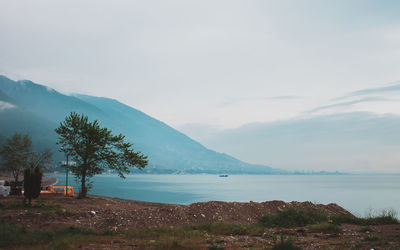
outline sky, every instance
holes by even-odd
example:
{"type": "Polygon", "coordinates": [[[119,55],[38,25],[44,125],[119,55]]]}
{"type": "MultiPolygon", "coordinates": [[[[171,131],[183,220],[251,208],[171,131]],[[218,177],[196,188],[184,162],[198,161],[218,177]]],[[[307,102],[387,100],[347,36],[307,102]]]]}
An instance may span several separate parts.
{"type": "Polygon", "coordinates": [[[234,128],[253,122],[269,122],[316,114],[335,108],[342,109],[350,104],[358,109],[380,113],[400,112],[397,96],[386,97],[357,95],[358,91],[386,88],[397,84],[400,78],[400,0],[340,0],[330,1],[308,0],[251,1],[223,0],[216,1],[200,0],[143,1],[61,0],[0,0],[0,73],[15,80],[27,79],[46,85],[64,93],[79,93],[113,98],[140,110],[174,127],[185,131],[234,128]]]}

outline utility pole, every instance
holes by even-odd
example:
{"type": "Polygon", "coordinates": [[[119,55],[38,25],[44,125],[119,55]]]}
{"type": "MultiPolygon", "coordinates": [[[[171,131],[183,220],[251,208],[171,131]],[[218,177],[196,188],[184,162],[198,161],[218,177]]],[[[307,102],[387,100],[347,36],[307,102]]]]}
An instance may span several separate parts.
{"type": "Polygon", "coordinates": [[[69,156],[70,155],[66,154],[66,160],[67,158],[66,166],[67,164],[66,169],[66,183],[65,190],[65,194],[67,197],[68,185],[68,177],[69,167],[68,169],[69,165],[69,160],[68,162],[69,158],[69,156]]]}

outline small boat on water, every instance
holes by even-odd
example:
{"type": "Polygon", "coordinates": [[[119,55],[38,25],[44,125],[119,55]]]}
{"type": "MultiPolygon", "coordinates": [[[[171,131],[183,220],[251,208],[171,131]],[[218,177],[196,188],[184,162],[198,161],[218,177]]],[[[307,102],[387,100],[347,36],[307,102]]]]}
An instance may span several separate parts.
{"type": "Polygon", "coordinates": [[[230,175],[226,174],[220,174],[219,177],[228,177],[230,175]]]}

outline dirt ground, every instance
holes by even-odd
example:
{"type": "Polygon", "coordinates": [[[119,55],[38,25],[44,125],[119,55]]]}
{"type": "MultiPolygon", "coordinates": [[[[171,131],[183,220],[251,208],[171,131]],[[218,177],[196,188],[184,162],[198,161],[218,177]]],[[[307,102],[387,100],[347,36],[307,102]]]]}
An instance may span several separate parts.
{"type": "MultiPolygon", "coordinates": [[[[76,225],[104,230],[121,231],[129,229],[154,228],[173,226],[195,225],[196,224],[218,222],[230,222],[250,224],[257,222],[260,217],[267,214],[272,214],[284,209],[291,208],[306,208],[317,207],[324,210],[330,214],[348,214],[350,213],[336,204],[322,205],[320,204],[316,205],[310,202],[293,202],[287,203],[282,201],[254,202],[226,202],[214,201],[194,203],[189,205],[164,204],[126,200],[122,199],[93,196],[87,199],[80,199],[62,196],[57,194],[53,195],[40,195],[40,200],[46,202],[46,204],[61,204],[65,209],[65,213],[50,214],[34,213],[27,214],[23,211],[16,215],[11,211],[7,211],[0,215],[0,219],[6,222],[24,225],[28,229],[48,228],[53,229],[70,225],[76,225]]],[[[0,202],[5,203],[17,203],[21,201],[23,197],[17,197],[0,198],[0,202]]]]}
{"type": "MultiPolygon", "coordinates": [[[[346,210],[335,204],[322,205],[309,202],[293,202],[287,203],[282,201],[250,202],[228,202],[212,201],[195,203],[187,205],[161,204],[95,196],[85,199],[80,199],[54,194],[50,195],[41,195],[39,199],[47,205],[58,204],[63,207],[60,212],[54,213],[33,212],[26,210],[1,210],[0,219],[4,222],[23,226],[30,230],[39,229],[51,230],[71,226],[79,226],[118,232],[133,229],[172,227],[205,223],[224,222],[231,222],[243,224],[252,224],[257,223],[258,219],[264,215],[271,214],[289,208],[319,208],[332,215],[349,214],[346,210]]],[[[218,241],[226,249],[233,249],[250,248],[259,249],[263,246],[273,244],[272,237],[282,235],[295,237],[295,244],[305,249],[372,249],[400,249],[400,225],[390,225],[370,226],[368,231],[361,232],[362,226],[344,224],[342,233],[309,233],[306,228],[268,228],[260,235],[242,235],[218,236],[218,241]],[[368,241],[369,237],[373,233],[375,241],[368,241]]],[[[114,240],[106,243],[89,244],[81,247],[88,249],[132,249],[132,243],[125,240],[114,240]]],[[[15,204],[22,201],[22,197],[0,197],[0,204],[15,204]]]]}

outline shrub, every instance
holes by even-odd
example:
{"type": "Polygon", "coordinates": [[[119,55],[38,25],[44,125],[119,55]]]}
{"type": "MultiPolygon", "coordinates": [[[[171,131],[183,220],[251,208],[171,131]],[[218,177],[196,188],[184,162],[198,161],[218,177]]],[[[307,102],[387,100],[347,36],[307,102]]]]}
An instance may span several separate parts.
{"type": "Polygon", "coordinates": [[[363,227],[358,231],[363,232],[365,233],[366,232],[371,232],[374,230],[368,226],[365,227],[363,227]]]}
{"type": "Polygon", "coordinates": [[[62,205],[56,204],[45,204],[43,201],[37,200],[35,204],[27,207],[25,203],[7,203],[0,207],[0,210],[28,210],[28,212],[37,211],[48,214],[56,213],[60,213],[62,214],[66,212],[71,213],[71,212],[61,206],[62,205]]]}
{"type": "Polygon", "coordinates": [[[362,218],[356,217],[352,215],[343,215],[335,216],[331,218],[334,223],[339,224],[346,223],[350,224],[363,225],[380,225],[395,224],[399,224],[399,220],[396,217],[396,212],[393,210],[382,210],[379,214],[375,216],[371,214],[367,217],[366,218],[362,218]]]}
{"type": "Polygon", "coordinates": [[[192,227],[192,229],[206,231],[213,234],[222,235],[244,235],[249,233],[250,231],[249,226],[240,224],[232,223],[205,223],[203,224],[197,225],[192,227]]]}
{"type": "Polygon", "coordinates": [[[266,215],[260,218],[259,222],[262,226],[267,227],[292,227],[305,226],[305,225],[318,223],[324,221],[328,221],[328,216],[320,211],[316,209],[312,209],[298,210],[291,208],[291,209],[280,211],[276,214],[270,215],[266,215]]]}
{"type": "Polygon", "coordinates": [[[24,196],[28,199],[29,203],[30,206],[31,204],[31,200],[35,198],[39,197],[41,188],[42,172],[41,172],[39,167],[38,166],[34,168],[28,168],[24,170],[24,196]]]}
{"type": "Polygon", "coordinates": [[[366,236],[365,239],[367,241],[375,241],[379,240],[379,237],[376,236],[372,234],[370,234],[366,236]]]}
{"type": "Polygon", "coordinates": [[[310,232],[319,233],[338,233],[342,231],[342,229],[339,225],[326,222],[323,222],[318,224],[312,225],[309,226],[309,230],[310,232]]]}
{"type": "MultiPolygon", "coordinates": [[[[89,235],[95,235],[96,233],[93,229],[76,227],[71,227],[63,229],[52,231],[43,231],[39,230],[31,232],[21,227],[15,225],[11,225],[0,221],[0,247],[13,246],[20,245],[44,243],[48,243],[55,244],[54,241],[61,241],[66,238],[69,237],[83,236],[87,237],[89,235]]],[[[54,247],[58,246],[57,243],[54,247]]]]}
{"type": "Polygon", "coordinates": [[[213,243],[212,244],[209,248],[209,250],[215,250],[219,249],[220,250],[224,249],[221,243],[215,243],[217,242],[213,243]]]}
{"type": "Polygon", "coordinates": [[[275,250],[301,250],[301,248],[294,245],[293,246],[294,239],[291,237],[287,237],[286,242],[283,235],[280,235],[280,240],[278,243],[276,237],[274,237],[274,245],[272,249],[275,250]]]}
{"type": "Polygon", "coordinates": [[[67,250],[72,249],[70,244],[67,240],[63,239],[64,240],[56,241],[55,241],[50,244],[49,244],[48,248],[52,250],[67,250]]]}

